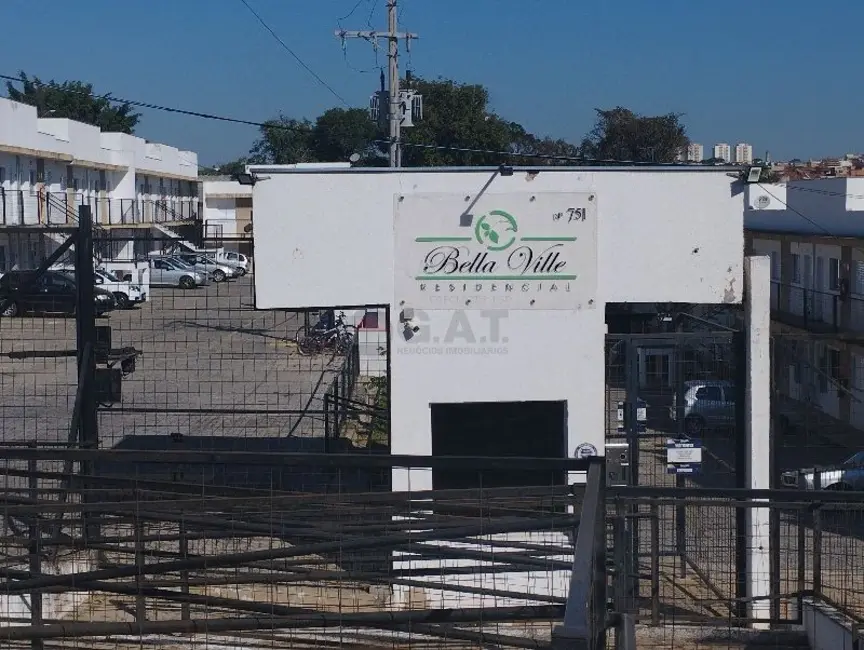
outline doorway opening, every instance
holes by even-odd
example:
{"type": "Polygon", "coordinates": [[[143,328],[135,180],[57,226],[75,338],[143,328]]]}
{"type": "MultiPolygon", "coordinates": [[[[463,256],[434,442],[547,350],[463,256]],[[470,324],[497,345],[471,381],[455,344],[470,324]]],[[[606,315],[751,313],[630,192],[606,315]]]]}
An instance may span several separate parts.
{"type": "MultiPolygon", "coordinates": [[[[440,404],[431,404],[432,455],[437,456],[475,456],[567,458],[567,401],[530,401],[526,402],[483,402],[440,404]]],[[[432,469],[433,489],[454,489],[562,485],[566,483],[566,472],[525,468],[525,470],[464,470],[432,469]]]]}

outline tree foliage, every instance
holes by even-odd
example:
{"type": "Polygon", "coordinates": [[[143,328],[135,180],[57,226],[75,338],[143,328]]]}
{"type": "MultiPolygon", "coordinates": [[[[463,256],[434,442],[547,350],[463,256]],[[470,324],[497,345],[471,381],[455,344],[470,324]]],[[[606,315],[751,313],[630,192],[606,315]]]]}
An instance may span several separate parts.
{"type": "Polygon", "coordinates": [[[681,115],[674,113],[658,116],[643,116],[621,106],[608,110],[596,109],[597,120],[593,129],[583,141],[582,147],[585,157],[597,160],[629,161],[651,163],[670,163],[675,161],[680,151],[689,145],[685,127],[681,122],[681,115]]]}
{"type": "Polygon", "coordinates": [[[22,70],[19,75],[21,89],[17,88],[14,82],[6,82],[8,97],[12,100],[36,107],[39,118],[65,118],[90,124],[106,131],[131,134],[138,123],[140,116],[129,103],[113,101],[109,95],[95,96],[92,85],[81,81],[67,81],[60,83],[53,80],[44,83],[37,77],[30,77],[22,70]]]}
{"type": "Polygon", "coordinates": [[[242,157],[236,160],[217,164],[211,167],[201,166],[198,171],[199,176],[228,176],[245,172],[246,165],[251,163],[247,157],[242,157]]]}
{"type": "MultiPolygon", "coordinates": [[[[404,166],[456,166],[497,165],[503,162],[526,165],[578,164],[584,158],[664,163],[674,161],[678,152],[689,143],[679,115],[642,116],[622,107],[597,111],[597,123],[579,146],[565,140],[535,135],[519,123],[507,120],[490,109],[489,91],[481,84],[466,84],[447,79],[429,80],[414,77],[411,87],[423,96],[423,118],[415,121],[413,127],[403,129],[402,161],[404,166]]],[[[278,116],[264,124],[246,162],[270,164],[347,161],[354,154],[361,156],[356,165],[387,165],[388,131],[370,120],[367,110],[334,108],[323,112],[315,121],[278,116]]]]}

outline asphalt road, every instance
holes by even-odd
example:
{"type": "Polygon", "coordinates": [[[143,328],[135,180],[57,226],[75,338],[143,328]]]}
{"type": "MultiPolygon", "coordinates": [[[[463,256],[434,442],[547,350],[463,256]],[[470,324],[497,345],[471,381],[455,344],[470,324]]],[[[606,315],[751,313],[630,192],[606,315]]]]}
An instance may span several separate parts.
{"type": "MultiPolygon", "coordinates": [[[[121,404],[99,410],[100,446],[111,447],[135,435],[175,434],[198,436],[234,437],[239,441],[272,437],[322,435],[324,426],[320,416],[302,417],[291,411],[321,410],[322,396],[338,366],[339,359],[300,357],[290,343],[303,318],[293,311],[254,311],[252,279],[248,277],[190,290],[153,288],[151,300],[132,310],[111,312],[96,324],[112,326],[112,347],[132,346],[142,351],[135,373],[123,380],[121,404]]],[[[37,317],[0,318],[0,442],[23,441],[53,442],[66,441],[77,382],[74,357],[40,357],[10,360],[8,352],[75,350],[75,323],[73,318],[37,317]]]]}

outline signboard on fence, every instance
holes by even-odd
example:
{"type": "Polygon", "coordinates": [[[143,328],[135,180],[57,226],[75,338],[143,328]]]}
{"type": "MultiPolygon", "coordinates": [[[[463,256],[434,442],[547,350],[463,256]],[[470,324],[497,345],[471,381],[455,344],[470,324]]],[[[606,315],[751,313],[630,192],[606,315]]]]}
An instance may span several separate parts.
{"type": "Polygon", "coordinates": [[[702,446],[701,441],[692,439],[669,439],[666,446],[667,450],[667,473],[672,474],[696,474],[700,472],[702,461],[702,446]]]}

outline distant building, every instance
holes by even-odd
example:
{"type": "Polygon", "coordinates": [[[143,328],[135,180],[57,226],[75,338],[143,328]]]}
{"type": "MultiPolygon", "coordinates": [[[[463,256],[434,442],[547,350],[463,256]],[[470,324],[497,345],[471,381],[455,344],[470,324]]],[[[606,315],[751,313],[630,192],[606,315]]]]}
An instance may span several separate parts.
{"type": "Polygon", "coordinates": [[[720,159],[727,162],[731,161],[731,149],[729,144],[725,143],[716,143],[713,147],[712,157],[716,159],[720,159]]]}
{"type": "Polygon", "coordinates": [[[746,143],[738,143],[735,147],[733,161],[738,164],[751,164],[753,161],[753,149],[751,145],[746,143]]]}
{"type": "Polygon", "coordinates": [[[704,148],[702,144],[696,143],[690,143],[687,148],[686,157],[687,161],[699,163],[703,161],[704,157],[704,148]]]}

